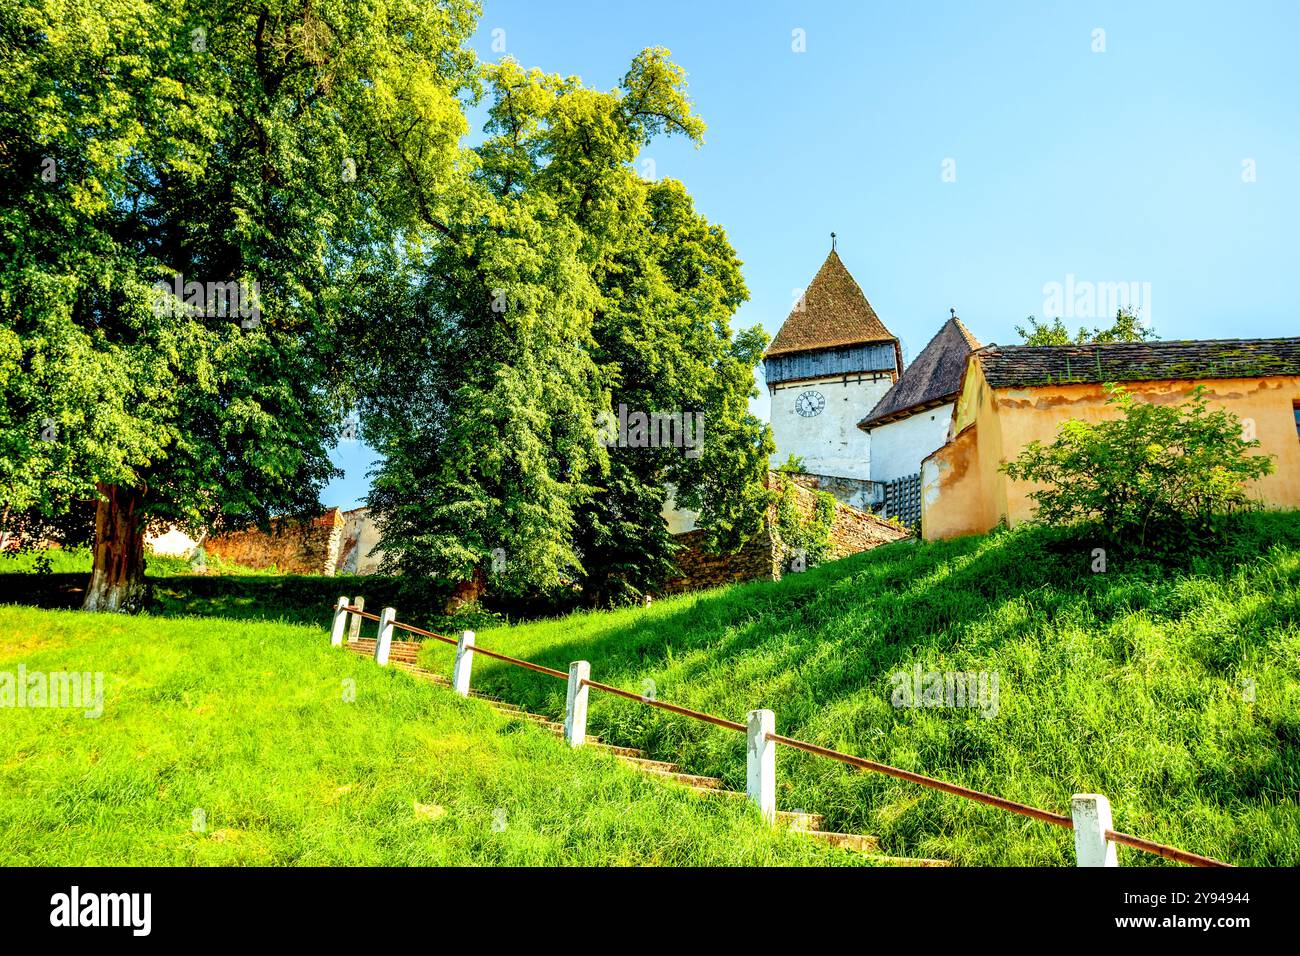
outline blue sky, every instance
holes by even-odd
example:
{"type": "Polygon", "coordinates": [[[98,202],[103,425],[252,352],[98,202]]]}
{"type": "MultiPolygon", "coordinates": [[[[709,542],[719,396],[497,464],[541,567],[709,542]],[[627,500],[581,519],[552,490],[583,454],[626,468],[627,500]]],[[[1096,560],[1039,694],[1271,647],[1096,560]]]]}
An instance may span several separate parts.
{"type": "MultiPolygon", "coordinates": [[[[773,335],[825,257],[835,230],[840,254],[887,327],[902,339],[908,357],[917,354],[954,308],[981,342],[1015,343],[1014,326],[1031,314],[1043,317],[1048,283],[1135,283],[1144,316],[1163,339],[1296,335],[1300,202],[1300,4],[1076,3],[638,2],[486,0],[474,46],[483,59],[496,59],[492,33],[519,62],[611,89],[644,46],[665,46],[688,72],[689,92],[708,129],[702,149],[671,138],[650,145],[655,175],[683,180],[703,214],[725,228],[742,261],[752,299],[735,316],[734,327],[761,324],[773,335]],[[795,30],[803,30],[805,51],[795,53],[795,30]]],[[[355,506],[365,497],[371,452],[356,442],[339,447],[334,461],[347,472],[321,496],[326,505],[355,506]]],[[[766,389],[754,409],[766,418],[766,389]]]]}

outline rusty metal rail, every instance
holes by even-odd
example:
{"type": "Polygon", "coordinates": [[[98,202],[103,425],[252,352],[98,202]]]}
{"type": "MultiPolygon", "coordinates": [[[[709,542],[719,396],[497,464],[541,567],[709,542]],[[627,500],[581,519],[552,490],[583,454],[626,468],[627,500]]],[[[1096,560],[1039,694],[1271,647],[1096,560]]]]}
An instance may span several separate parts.
{"type": "Polygon", "coordinates": [[[744,732],[748,728],[743,724],[649,698],[619,688],[586,679],[581,684],[595,689],[657,708],[733,730],[744,732]]]}
{"type": "MultiPolygon", "coordinates": [[[[848,754],[780,734],[768,733],[763,736],[769,741],[864,770],[883,774],[1069,830],[1075,829],[1072,818],[914,772],[848,754]]],[[[583,678],[581,685],[655,708],[745,734],[748,729],[745,724],[654,699],[618,687],[583,678]]],[[[1106,840],[1183,864],[1199,867],[1229,867],[1233,864],[1113,830],[1104,833],[1106,840]]],[[[472,652],[562,680],[569,681],[568,673],[473,645],[472,652]]],[[[459,644],[456,639],[394,620],[393,626],[418,635],[454,645],[459,644]]],[[[344,610],[378,622],[380,617],[348,605],[344,610]]]]}
{"type": "Polygon", "coordinates": [[[766,738],[777,743],[854,766],[858,768],[881,773],[954,795],[993,806],[1047,823],[1073,830],[1073,822],[1071,817],[1047,811],[909,771],[846,754],[793,738],[769,733],[766,738]]]}
{"type": "Polygon", "coordinates": [[[395,621],[393,623],[394,627],[419,635],[453,645],[458,643],[455,639],[429,631],[423,629],[415,626],[395,621]]]}
{"type": "Polygon", "coordinates": [[[1234,865],[1212,858],[1112,830],[1106,830],[1105,835],[1107,840],[1178,862],[1197,867],[1218,868],[1234,868],[1234,865]]]}
{"type": "Polygon", "coordinates": [[[477,645],[473,646],[473,654],[480,654],[509,663],[540,673],[567,681],[569,677],[567,673],[530,662],[488,650],[477,645]]]}

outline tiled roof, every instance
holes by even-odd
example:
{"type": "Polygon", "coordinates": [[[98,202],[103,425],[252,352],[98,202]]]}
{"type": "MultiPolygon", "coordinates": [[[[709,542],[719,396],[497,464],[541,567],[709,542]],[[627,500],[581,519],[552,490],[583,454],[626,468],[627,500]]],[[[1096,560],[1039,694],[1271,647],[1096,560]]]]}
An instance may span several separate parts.
{"type": "Polygon", "coordinates": [[[882,323],[855,280],[833,249],[802,296],[802,309],[799,304],[792,310],[766,352],[766,356],[876,342],[894,341],[894,337],[882,323]]]}
{"type": "Polygon", "coordinates": [[[903,417],[912,410],[930,406],[953,398],[959,390],[967,356],[980,345],[954,314],[941,328],[866,417],[859,423],[859,427],[866,428],[903,417]]]}
{"type": "Polygon", "coordinates": [[[1249,378],[1278,375],[1300,375],[1300,338],[1284,338],[1163,341],[1057,346],[988,346],[973,353],[990,385],[996,388],[1052,384],[1222,378],[1249,378]]]}

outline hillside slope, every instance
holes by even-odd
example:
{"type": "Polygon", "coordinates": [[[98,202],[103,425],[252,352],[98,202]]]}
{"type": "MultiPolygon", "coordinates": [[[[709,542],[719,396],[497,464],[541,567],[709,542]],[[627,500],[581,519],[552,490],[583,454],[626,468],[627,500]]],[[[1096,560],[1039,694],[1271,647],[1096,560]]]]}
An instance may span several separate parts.
{"type": "Polygon", "coordinates": [[[539,728],[329,646],[325,629],[252,621],[140,618],[0,606],[0,677],[74,671],[103,672],[103,714],[89,719],[83,710],[0,706],[0,865],[338,864],[423,865],[652,864],[677,865],[868,864],[862,855],[821,847],[795,834],[768,830],[742,801],[710,801],[650,779],[597,753],[573,752],[539,728]]]}
{"type": "MultiPolygon", "coordinates": [[[[572,659],[590,660],[594,679],[735,720],[757,706],[775,710],[778,732],[1067,814],[1072,792],[1100,792],[1112,799],[1117,829],[1243,865],[1300,866],[1300,514],[1247,515],[1222,551],[1192,555],[1178,572],[1111,553],[1106,573],[1091,573],[1092,544],[1033,528],[931,545],[896,544],[771,583],[743,585],[656,602],[651,608],[579,615],[478,633],[478,644],[564,670],[572,659]],[[955,708],[892,707],[892,673],[982,671],[999,678],[996,715],[955,708]]],[[[944,858],[967,864],[1073,864],[1070,833],[1005,812],[784,749],[778,758],[779,808],[823,813],[832,829],[878,834],[886,853],[944,858]]],[[[742,735],[593,692],[589,730],[743,788],[745,764],[742,735]]],[[[563,713],[564,682],[480,657],[475,666],[475,686],[539,711],[563,713]]],[[[421,661],[433,669],[449,667],[448,651],[429,644],[421,661]]],[[[1123,865],[1160,864],[1155,857],[1121,848],[1123,865]]]]}

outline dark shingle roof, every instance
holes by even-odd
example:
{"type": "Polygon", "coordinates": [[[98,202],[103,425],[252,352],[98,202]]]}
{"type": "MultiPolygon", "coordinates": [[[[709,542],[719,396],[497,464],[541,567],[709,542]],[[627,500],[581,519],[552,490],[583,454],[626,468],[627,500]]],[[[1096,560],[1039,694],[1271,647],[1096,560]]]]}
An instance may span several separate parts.
{"type": "Polygon", "coordinates": [[[954,397],[959,390],[967,358],[972,351],[981,346],[955,315],[947,321],[858,426],[866,429],[902,417],[913,410],[941,403],[954,397]]]}
{"type": "Polygon", "coordinates": [[[765,356],[869,343],[894,341],[894,337],[882,323],[860,288],[833,249],[804,293],[802,310],[797,306],[792,310],[766,352],[765,356]]]}
{"type": "Polygon", "coordinates": [[[1055,346],[988,346],[974,353],[990,386],[997,388],[1054,384],[1221,378],[1248,378],[1277,375],[1300,375],[1300,338],[1190,340],[1055,346]]]}

